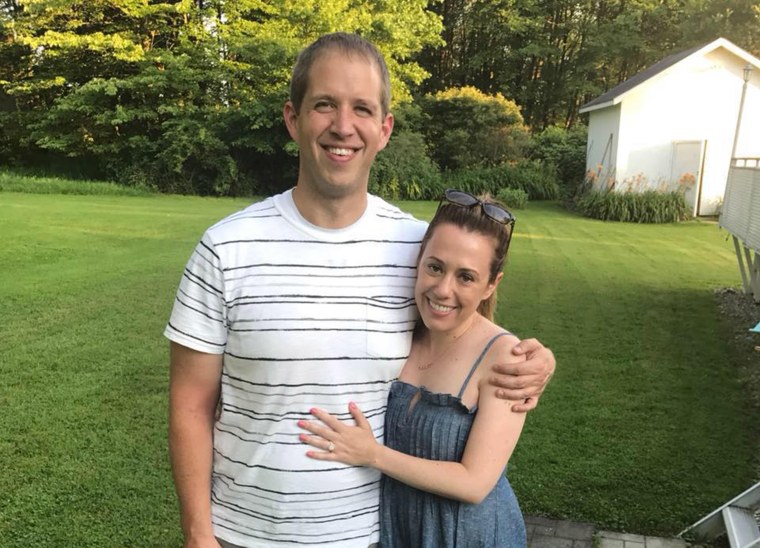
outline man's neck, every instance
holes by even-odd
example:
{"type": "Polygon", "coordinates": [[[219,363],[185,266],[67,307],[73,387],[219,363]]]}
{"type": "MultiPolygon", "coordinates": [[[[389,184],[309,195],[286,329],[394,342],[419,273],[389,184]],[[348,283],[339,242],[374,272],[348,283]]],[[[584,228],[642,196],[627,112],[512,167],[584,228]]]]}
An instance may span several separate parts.
{"type": "Polygon", "coordinates": [[[295,205],[302,217],[315,226],[330,229],[338,229],[347,227],[359,220],[366,210],[367,204],[367,192],[355,193],[341,197],[330,198],[308,191],[302,186],[295,186],[292,194],[295,205]]]}

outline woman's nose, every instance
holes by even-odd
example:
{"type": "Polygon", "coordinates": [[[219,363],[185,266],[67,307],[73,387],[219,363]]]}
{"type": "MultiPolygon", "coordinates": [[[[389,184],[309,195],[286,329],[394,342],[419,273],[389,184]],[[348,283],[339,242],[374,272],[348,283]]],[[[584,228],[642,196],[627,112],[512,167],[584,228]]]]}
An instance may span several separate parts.
{"type": "Polygon", "coordinates": [[[438,297],[447,297],[451,294],[452,280],[451,276],[445,275],[438,279],[434,289],[434,294],[438,297]]]}

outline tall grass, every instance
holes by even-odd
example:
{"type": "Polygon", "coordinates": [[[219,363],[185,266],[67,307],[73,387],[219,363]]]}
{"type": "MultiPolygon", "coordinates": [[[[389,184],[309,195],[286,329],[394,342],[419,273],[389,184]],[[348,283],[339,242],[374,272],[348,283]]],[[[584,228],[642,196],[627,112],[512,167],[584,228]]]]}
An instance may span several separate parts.
{"type": "MultiPolygon", "coordinates": [[[[537,161],[524,161],[513,165],[507,164],[491,167],[484,167],[464,169],[445,173],[444,184],[449,187],[455,188],[475,194],[488,192],[495,196],[503,188],[519,189],[525,192],[530,200],[554,200],[560,197],[560,188],[557,179],[556,171],[553,166],[537,161]]],[[[430,197],[435,200],[439,195],[430,197]]]]}
{"type": "MultiPolygon", "coordinates": [[[[591,521],[601,527],[650,534],[672,534],[746,487],[752,479],[757,430],[734,371],[712,299],[711,288],[738,283],[733,252],[714,224],[691,222],[675,225],[622,225],[576,217],[553,204],[535,203],[519,215],[497,312],[498,321],[522,336],[537,336],[555,351],[559,369],[536,410],[529,414],[524,434],[510,463],[509,474],[525,513],[591,521]]],[[[181,539],[166,447],[168,344],[161,335],[184,264],[203,230],[221,217],[246,205],[246,201],[157,195],[149,197],[41,195],[0,192],[0,265],[0,544],[11,548],[75,546],[180,546],[181,539]]],[[[401,207],[424,219],[433,215],[435,202],[404,202],[401,207]]]]}
{"type": "Polygon", "coordinates": [[[590,218],[613,221],[644,223],[672,223],[684,220],[689,217],[688,208],[683,193],[678,191],[664,192],[650,190],[639,192],[626,192],[589,190],[576,199],[575,204],[579,211],[590,218]]]}
{"type": "Polygon", "coordinates": [[[152,189],[142,186],[135,186],[131,187],[103,181],[95,181],[73,180],[51,177],[26,175],[5,171],[0,171],[0,191],[31,193],[37,194],[90,195],[137,196],[147,196],[155,193],[152,189]]]}

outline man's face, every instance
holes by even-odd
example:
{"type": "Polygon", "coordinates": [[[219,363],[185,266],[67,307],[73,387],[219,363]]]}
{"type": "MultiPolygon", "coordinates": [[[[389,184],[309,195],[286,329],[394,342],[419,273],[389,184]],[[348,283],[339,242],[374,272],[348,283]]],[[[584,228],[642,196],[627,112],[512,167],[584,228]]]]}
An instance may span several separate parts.
{"type": "Polygon", "coordinates": [[[357,192],[366,193],[370,169],[377,153],[385,147],[392,132],[393,118],[391,114],[383,114],[380,100],[381,92],[381,77],[374,63],[358,55],[347,56],[339,51],[327,51],[315,60],[309,73],[309,83],[299,113],[289,101],[284,108],[285,121],[290,134],[300,149],[298,186],[327,198],[341,198],[357,192]]]}

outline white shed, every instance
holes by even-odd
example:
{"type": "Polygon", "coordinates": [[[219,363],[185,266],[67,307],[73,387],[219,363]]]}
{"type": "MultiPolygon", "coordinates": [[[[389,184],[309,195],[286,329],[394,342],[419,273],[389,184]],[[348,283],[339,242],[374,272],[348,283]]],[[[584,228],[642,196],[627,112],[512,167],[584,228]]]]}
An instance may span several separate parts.
{"type": "Polygon", "coordinates": [[[715,215],[719,213],[726,185],[743,94],[744,98],[734,157],[760,157],[760,60],[727,40],[720,38],[709,44],[671,55],[581,107],[580,113],[589,113],[586,172],[597,188],[612,187],[616,190],[675,189],[682,185],[686,188],[686,198],[694,215],[715,215]]]}

